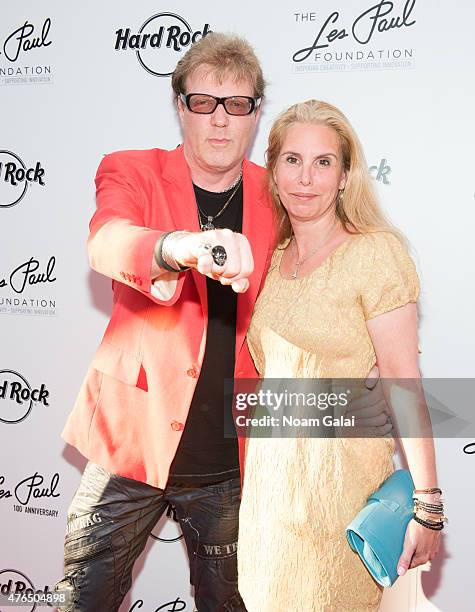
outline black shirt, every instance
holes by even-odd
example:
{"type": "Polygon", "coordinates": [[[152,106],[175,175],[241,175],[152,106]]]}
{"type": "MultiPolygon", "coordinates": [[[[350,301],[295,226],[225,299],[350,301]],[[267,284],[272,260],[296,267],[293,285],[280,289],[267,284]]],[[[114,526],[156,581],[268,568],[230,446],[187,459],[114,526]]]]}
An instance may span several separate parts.
{"type": "MultiPolygon", "coordinates": [[[[234,378],[237,300],[237,295],[230,286],[224,286],[212,279],[206,278],[208,305],[208,329],[203,363],[181,440],[170,469],[170,483],[190,483],[209,484],[239,476],[239,460],[237,438],[224,438],[224,419],[231,419],[232,395],[224,396],[224,380],[234,378]]],[[[227,228],[237,232],[242,232],[243,189],[241,180],[240,186],[225,210],[212,224],[217,228],[227,228]]],[[[236,187],[222,193],[209,192],[194,185],[195,196],[202,212],[213,216],[216,215],[236,187]]],[[[201,214],[201,224],[208,220],[201,214]]]]}

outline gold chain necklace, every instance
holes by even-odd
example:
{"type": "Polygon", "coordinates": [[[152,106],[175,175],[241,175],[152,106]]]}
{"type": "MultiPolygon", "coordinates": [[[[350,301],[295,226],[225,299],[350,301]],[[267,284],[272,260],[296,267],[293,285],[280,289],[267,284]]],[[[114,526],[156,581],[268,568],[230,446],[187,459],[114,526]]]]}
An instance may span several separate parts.
{"type": "Polygon", "coordinates": [[[229,197],[226,201],[221,209],[214,215],[209,215],[203,212],[197,201],[197,205],[199,213],[199,219],[201,231],[215,230],[215,226],[213,225],[213,221],[223,214],[240,187],[242,180],[242,170],[238,180],[236,186],[229,197]],[[204,225],[201,220],[201,215],[208,220],[204,225]]]}

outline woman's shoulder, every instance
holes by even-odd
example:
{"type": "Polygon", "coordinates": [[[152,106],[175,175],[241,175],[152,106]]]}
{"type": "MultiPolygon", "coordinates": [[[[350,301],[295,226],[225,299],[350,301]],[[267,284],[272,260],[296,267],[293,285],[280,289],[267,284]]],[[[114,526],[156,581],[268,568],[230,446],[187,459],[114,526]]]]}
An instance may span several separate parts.
{"type": "Polygon", "coordinates": [[[404,239],[393,232],[380,230],[363,234],[358,243],[360,253],[358,270],[359,274],[353,276],[358,279],[358,286],[366,319],[370,319],[411,302],[417,302],[419,291],[419,280],[416,268],[404,239]]]}
{"type": "Polygon", "coordinates": [[[344,266],[352,277],[356,280],[363,278],[367,279],[377,275],[394,278],[401,276],[413,278],[417,276],[416,268],[403,237],[390,230],[379,230],[357,234],[350,240],[348,248],[345,253],[344,266]]]}
{"type": "Polygon", "coordinates": [[[370,265],[377,260],[403,260],[410,259],[408,248],[403,238],[396,233],[389,230],[377,230],[353,235],[348,242],[349,243],[345,253],[347,258],[364,262],[370,265]]]}
{"type": "Polygon", "coordinates": [[[407,248],[402,237],[398,236],[397,233],[390,230],[385,230],[381,230],[369,231],[364,233],[354,234],[352,242],[355,248],[361,251],[367,251],[372,252],[376,249],[383,249],[387,248],[394,249],[401,249],[407,252],[407,248]]]}

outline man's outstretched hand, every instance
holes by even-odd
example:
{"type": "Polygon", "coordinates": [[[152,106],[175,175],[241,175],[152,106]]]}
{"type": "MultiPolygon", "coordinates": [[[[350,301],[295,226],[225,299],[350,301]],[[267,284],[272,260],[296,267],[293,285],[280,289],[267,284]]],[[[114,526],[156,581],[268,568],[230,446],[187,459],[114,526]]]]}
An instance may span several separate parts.
{"type": "Polygon", "coordinates": [[[249,277],[254,269],[254,263],[250,245],[248,239],[242,234],[226,229],[216,229],[203,232],[185,232],[173,245],[173,255],[176,261],[183,266],[195,268],[200,273],[216,280],[225,285],[231,285],[232,289],[238,293],[245,292],[249,286],[249,277]],[[216,245],[224,248],[226,255],[226,260],[222,266],[218,265],[213,259],[212,250],[216,245]]]}

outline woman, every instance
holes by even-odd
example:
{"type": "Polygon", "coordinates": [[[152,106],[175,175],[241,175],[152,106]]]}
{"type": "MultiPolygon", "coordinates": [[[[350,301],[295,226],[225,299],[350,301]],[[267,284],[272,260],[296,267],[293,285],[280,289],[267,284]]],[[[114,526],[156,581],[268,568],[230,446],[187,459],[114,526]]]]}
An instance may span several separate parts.
{"type": "MultiPolygon", "coordinates": [[[[365,378],[377,360],[382,379],[419,379],[416,304],[419,289],[416,271],[400,236],[384,219],[371,188],[371,181],[359,142],[345,116],[338,109],[326,103],[312,100],[291,107],[276,120],[270,132],[267,162],[269,183],[276,211],[280,247],[276,249],[264,287],[257,302],[248,334],[249,349],[262,378],[365,378]]],[[[250,437],[247,445],[239,538],[239,588],[249,612],[288,612],[293,609],[308,612],[363,612],[377,610],[382,592],[357,555],[350,550],[345,538],[345,528],[370,496],[392,472],[393,439],[333,438],[261,439],[250,437]]],[[[439,532],[412,520],[407,529],[405,547],[397,570],[401,573],[434,557],[438,547],[439,532]]],[[[427,438],[420,440],[401,440],[416,488],[437,487],[433,441],[427,438]]],[[[421,501],[440,503],[439,493],[420,493],[421,501]]]]}

